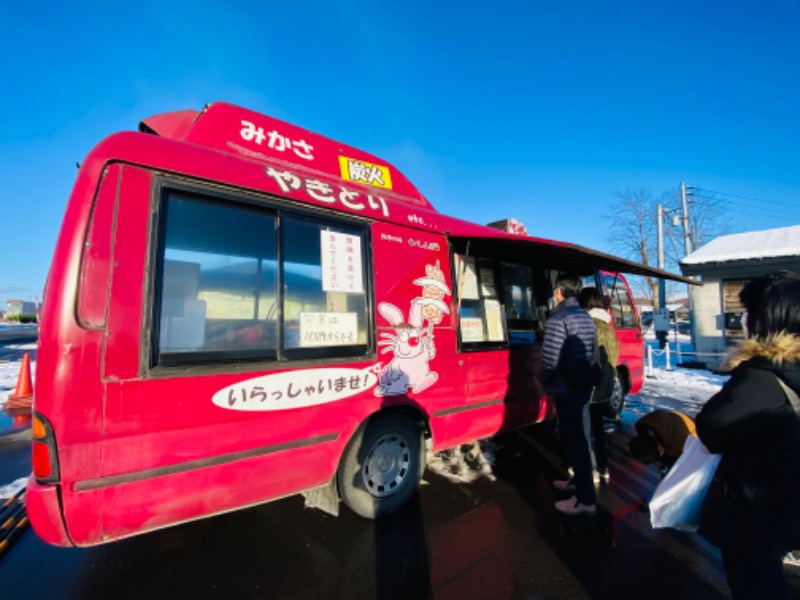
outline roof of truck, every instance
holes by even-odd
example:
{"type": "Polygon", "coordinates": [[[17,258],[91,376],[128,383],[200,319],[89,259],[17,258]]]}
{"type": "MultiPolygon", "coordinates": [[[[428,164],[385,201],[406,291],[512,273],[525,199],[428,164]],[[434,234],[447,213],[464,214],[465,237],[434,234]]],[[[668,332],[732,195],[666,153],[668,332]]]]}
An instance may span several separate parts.
{"type": "MultiPolygon", "coordinates": [[[[269,165],[282,165],[298,172],[344,182],[378,198],[384,196],[405,209],[401,215],[392,215],[392,220],[402,221],[406,225],[443,233],[452,239],[469,241],[474,252],[488,252],[497,257],[519,258],[521,252],[546,255],[549,265],[554,268],[584,272],[604,270],[676,280],[694,284],[694,280],[575,244],[526,235],[524,226],[512,219],[493,224],[511,227],[516,234],[465,221],[439,213],[422,193],[394,166],[378,157],[311,131],[247,109],[223,102],[216,102],[206,106],[202,111],[184,110],[156,115],[142,120],[139,131],[161,137],[209,148],[269,165]]],[[[384,217],[389,218],[389,211],[384,209],[384,217]]],[[[374,197],[368,194],[370,205],[374,197]]]]}

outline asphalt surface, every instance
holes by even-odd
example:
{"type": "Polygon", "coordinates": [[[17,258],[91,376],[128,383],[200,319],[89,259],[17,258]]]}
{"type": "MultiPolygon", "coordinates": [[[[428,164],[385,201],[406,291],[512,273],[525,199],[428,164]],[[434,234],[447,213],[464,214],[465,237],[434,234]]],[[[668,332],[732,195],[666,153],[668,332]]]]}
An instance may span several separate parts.
{"type": "Polygon", "coordinates": [[[9,361],[16,361],[22,358],[22,354],[28,353],[34,361],[36,357],[36,349],[28,349],[24,350],[16,346],[31,344],[39,338],[39,328],[35,325],[20,325],[12,327],[0,327],[0,362],[9,361]]]}
{"type": "MultiPolygon", "coordinates": [[[[414,503],[404,512],[382,522],[365,521],[344,509],[338,518],[305,508],[297,497],[88,549],[65,549],[46,546],[29,529],[0,561],[0,597],[10,600],[40,598],[259,598],[282,599],[434,598],[541,599],[594,598],[705,599],[729,597],[717,551],[696,536],[668,530],[652,531],[643,501],[658,482],[658,473],[628,460],[623,451],[630,422],[612,434],[611,483],[597,489],[602,512],[596,519],[562,517],[551,506],[559,496],[549,483],[563,467],[557,442],[544,427],[533,427],[498,438],[493,483],[484,477],[471,484],[456,484],[428,471],[414,503]]],[[[30,472],[29,438],[18,436],[0,440],[0,481],[9,482],[30,472]]],[[[798,578],[790,568],[787,573],[799,591],[798,578]]]]}
{"type": "MultiPolygon", "coordinates": [[[[343,507],[338,518],[305,507],[299,496],[91,548],[56,548],[44,544],[29,527],[0,557],[0,598],[7,600],[44,598],[87,599],[102,598],[155,600],[160,598],[379,599],[385,598],[494,599],[706,599],[729,598],[718,551],[696,535],[651,528],[646,502],[659,480],[659,473],[628,458],[626,449],[636,415],[627,411],[610,433],[611,481],[598,487],[599,515],[595,518],[567,518],[554,511],[553,502],[562,498],[550,482],[565,475],[562,451],[550,423],[499,436],[492,447],[494,482],[482,476],[472,483],[455,483],[428,469],[415,500],[401,513],[377,523],[358,518],[343,507]]],[[[0,428],[0,486],[29,475],[31,468],[30,429],[0,428]]],[[[800,568],[786,567],[786,575],[800,599],[800,568]]]]}

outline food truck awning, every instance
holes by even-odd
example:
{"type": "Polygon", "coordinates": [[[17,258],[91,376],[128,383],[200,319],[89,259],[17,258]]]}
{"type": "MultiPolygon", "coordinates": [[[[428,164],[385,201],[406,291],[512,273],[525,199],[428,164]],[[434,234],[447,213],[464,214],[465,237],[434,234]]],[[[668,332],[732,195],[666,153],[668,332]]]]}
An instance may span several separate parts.
{"type": "Polygon", "coordinates": [[[682,282],[692,285],[703,285],[700,281],[578,245],[542,238],[515,235],[485,227],[466,224],[470,226],[449,231],[448,238],[459,246],[469,243],[468,253],[472,256],[481,256],[518,263],[526,255],[532,258],[536,256],[544,257],[549,268],[585,275],[597,270],[602,270],[627,274],[653,277],[682,282]]]}

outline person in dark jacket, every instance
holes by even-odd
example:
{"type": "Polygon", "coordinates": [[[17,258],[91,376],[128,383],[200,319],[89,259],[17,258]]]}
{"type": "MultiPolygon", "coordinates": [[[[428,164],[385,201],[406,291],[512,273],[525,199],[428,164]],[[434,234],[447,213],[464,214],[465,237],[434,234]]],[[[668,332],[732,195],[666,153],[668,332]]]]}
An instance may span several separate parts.
{"type": "Polygon", "coordinates": [[[800,420],[779,382],[800,393],[800,281],[795,274],[785,271],[751,280],[741,291],[740,298],[746,312],[743,321],[746,337],[727,362],[732,369],[730,380],[706,404],[696,418],[697,433],[709,451],[723,454],[702,509],[699,532],[721,549],[726,576],[734,598],[790,598],[782,570],[782,559],[789,551],[800,546],[800,420]]]}
{"type": "Polygon", "coordinates": [[[596,499],[592,476],[591,460],[584,421],[588,422],[588,405],[592,391],[592,384],[587,382],[589,364],[594,355],[595,326],[589,314],[579,306],[577,296],[582,286],[581,278],[562,274],[555,280],[554,297],[557,305],[545,323],[542,364],[540,379],[546,391],[554,400],[558,416],[559,433],[574,471],[573,480],[553,482],[555,487],[563,491],[574,491],[575,496],[555,503],[555,508],[566,515],[596,515],[596,499]]]}

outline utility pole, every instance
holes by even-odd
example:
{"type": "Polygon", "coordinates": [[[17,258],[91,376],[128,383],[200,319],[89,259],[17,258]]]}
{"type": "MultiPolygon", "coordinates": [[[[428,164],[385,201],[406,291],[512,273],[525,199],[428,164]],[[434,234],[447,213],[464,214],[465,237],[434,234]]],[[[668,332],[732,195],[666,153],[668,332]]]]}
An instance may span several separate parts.
{"type": "MultiPolygon", "coordinates": [[[[682,207],[682,217],[684,233],[685,255],[688,256],[691,252],[688,210],[687,193],[687,187],[684,182],[681,182],[680,187],[682,207]]],[[[693,189],[689,185],[688,189],[693,189]]]]}
{"type": "MultiPolygon", "coordinates": [[[[659,344],[660,350],[665,348],[667,341],[667,333],[666,328],[669,322],[669,313],[666,307],[666,297],[665,280],[659,277],[658,284],[658,309],[653,311],[653,325],[659,344]]],[[[658,269],[664,270],[663,216],[665,212],[660,202],[657,206],[657,221],[658,269]]]]}
{"type": "MultiPolygon", "coordinates": [[[[663,230],[663,219],[664,213],[662,205],[659,203],[657,206],[657,222],[658,268],[662,270],[664,269],[664,253],[663,230]]],[[[658,284],[658,304],[659,308],[664,308],[666,305],[665,279],[659,277],[658,284]]]]}
{"type": "MultiPolygon", "coordinates": [[[[687,192],[687,187],[684,182],[681,182],[681,190],[682,212],[684,233],[685,251],[685,256],[687,256],[691,253],[691,249],[689,227],[687,192]]],[[[691,288],[687,284],[687,295],[689,312],[692,323],[694,322],[692,295],[691,288]]],[[[694,339],[694,324],[692,324],[692,335],[694,339]]],[[[688,186],[688,190],[692,190],[692,186],[688,186]]],[[[692,192],[688,192],[689,196],[692,192]]]]}

